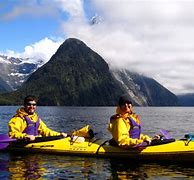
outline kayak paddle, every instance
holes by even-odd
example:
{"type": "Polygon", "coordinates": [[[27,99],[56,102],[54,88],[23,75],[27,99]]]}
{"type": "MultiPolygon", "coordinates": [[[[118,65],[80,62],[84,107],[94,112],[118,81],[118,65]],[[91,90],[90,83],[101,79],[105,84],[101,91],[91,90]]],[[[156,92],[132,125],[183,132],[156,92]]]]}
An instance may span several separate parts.
{"type": "Polygon", "coordinates": [[[9,144],[11,142],[15,142],[18,140],[10,138],[7,134],[0,134],[0,150],[2,150],[6,148],[9,144]]]}
{"type": "Polygon", "coordinates": [[[0,150],[2,150],[6,148],[11,142],[15,142],[24,144],[27,143],[27,144],[33,142],[42,142],[54,140],[60,139],[65,137],[61,136],[63,135],[58,136],[54,136],[40,137],[36,137],[34,141],[30,141],[26,139],[16,140],[18,139],[11,138],[6,134],[0,134],[0,150]]]}
{"type": "Polygon", "coordinates": [[[161,129],[159,130],[161,134],[162,134],[165,139],[172,139],[172,137],[168,131],[163,129],[161,129]]]}
{"type": "Polygon", "coordinates": [[[17,140],[12,138],[11,138],[6,134],[0,134],[0,143],[7,143],[12,142],[17,140]]]}

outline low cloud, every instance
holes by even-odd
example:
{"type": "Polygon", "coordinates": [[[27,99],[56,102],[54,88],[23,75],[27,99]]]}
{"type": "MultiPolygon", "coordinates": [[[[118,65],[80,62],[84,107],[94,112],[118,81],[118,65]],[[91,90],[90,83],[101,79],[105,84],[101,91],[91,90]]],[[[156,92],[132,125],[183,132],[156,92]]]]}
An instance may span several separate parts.
{"type": "Polygon", "coordinates": [[[62,44],[63,40],[56,40],[58,41],[49,38],[45,38],[41,40],[40,41],[33,44],[29,45],[24,48],[24,52],[20,53],[21,52],[16,52],[11,50],[7,50],[7,52],[3,54],[7,54],[5,55],[12,57],[26,58],[41,59],[46,63],[56,51],[59,47],[62,44]]]}
{"type": "Polygon", "coordinates": [[[44,39],[31,45],[29,45],[25,47],[25,51],[21,54],[23,57],[34,57],[39,58],[45,60],[45,62],[47,62],[59,47],[61,45],[62,41],[55,41],[51,39],[47,38],[44,39]]]}

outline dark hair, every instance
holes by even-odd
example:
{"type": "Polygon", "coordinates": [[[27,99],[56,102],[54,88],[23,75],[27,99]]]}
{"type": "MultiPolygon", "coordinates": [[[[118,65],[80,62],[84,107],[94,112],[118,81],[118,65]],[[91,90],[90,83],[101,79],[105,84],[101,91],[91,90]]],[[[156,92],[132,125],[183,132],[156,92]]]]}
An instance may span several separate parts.
{"type": "Polygon", "coordinates": [[[128,94],[124,94],[126,95],[122,95],[119,99],[119,103],[118,101],[119,106],[126,104],[124,103],[132,104],[132,100],[131,102],[130,98],[128,94]]]}
{"type": "Polygon", "coordinates": [[[37,102],[39,100],[33,95],[29,95],[25,97],[24,100],[24,105],[28,103],[29,101],[33,101],[37,102]]]}

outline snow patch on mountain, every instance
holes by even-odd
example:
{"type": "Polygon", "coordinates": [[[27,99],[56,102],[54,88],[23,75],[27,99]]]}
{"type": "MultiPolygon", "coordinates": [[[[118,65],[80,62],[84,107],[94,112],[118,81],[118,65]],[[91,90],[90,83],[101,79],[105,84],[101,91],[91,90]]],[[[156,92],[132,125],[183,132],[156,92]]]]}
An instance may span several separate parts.
{"type": "MultiPolygon", "coordinates": [[[[135,83],[131,75],[132,73],[125,69],[119,69],[121,70],[116,69],[112,69],[111,71],[116,80],[120,82],[122,86],[130,96],[133,100],[135,102],[140,105],[147,105],[147,100],[143,93],[141,92],[140,87],[139,85],[135,83]]],[[[139,76],[140,78],[140,75],[139,76]]]]}
{"type": "Polygon", "coordinates": [[[40,59],[32,58],[17,58],[4,55],[0,55],[0,77],[14,90],[18,89],[24,81],[25,82],[28,78],[28,77],[40,67],[44,64],[44,60],[40,59]]]}
{"type": "Polygon", "coordinates": [[[8,61],[2,57],[0,55],[0,63],[12,64],[10,63],[12,62],[8,61]]]}

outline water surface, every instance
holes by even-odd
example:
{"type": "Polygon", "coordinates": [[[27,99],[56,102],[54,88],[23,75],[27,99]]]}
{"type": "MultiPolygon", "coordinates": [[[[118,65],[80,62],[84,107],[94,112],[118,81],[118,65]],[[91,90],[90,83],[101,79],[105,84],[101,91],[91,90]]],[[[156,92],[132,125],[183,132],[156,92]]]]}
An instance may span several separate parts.
{"type": "MultiPolygon", "coordinates": [[[[99,178],[100,179],[173,179],[177,178],[182,179],[188,179],[186,178],[194,179],[194,166],[190,164],[164,163],[140,162],[134,162],[126,159],[122,160],[72,156],[63,156],[40,154],[24,154],[4,153],[0,153],[0,179],[95,179],[99,178]]],[[[57,131],[69,132],[73,129],[79,129],[88,123],[98,134],[98,136],[109,139],[110,135],[106,128],[110,117],[115,112],[115,107],[38,107],[37,110],[40,116],[49,127],[57,131]]],[[[143,128],[143,132],[152,136],[157,133],[161,128],[169,130],[172,136],[176,138],[182,138],[184,134],[194,132],[193,120],[194,118],[194,108],[190,107],[135,107],[135,111],[142,117],[143,128]]],[[[10,118],[14,115],[17,108],[16,106],[0,106],[0,133],[6,133],[8,129],[7,124],[10,118]]]]}

